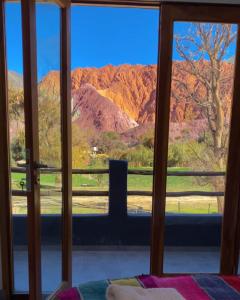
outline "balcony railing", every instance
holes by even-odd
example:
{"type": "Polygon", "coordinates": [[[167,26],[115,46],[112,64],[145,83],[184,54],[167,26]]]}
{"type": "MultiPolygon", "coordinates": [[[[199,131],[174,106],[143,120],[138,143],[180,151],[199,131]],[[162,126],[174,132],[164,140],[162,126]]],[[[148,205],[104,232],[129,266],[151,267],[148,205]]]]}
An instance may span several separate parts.
{"type": "MultiPolygon", "coordinates": [[[[111,177],[118,178],[120,175],[125,183],[126,179],[122,177],[125,173],[125,176],[130,175],[152,176],[154,171],[150,170],[127,169],[127,174],[124,167],[124,174],[122,167],[126,162],[124,161],[110,161],[109,169],[73,169],[72,174],[75,175],[103,175],[109,174],[109,179],[111,182],[111,177]],[[113,164],[119,162],[117,169],[113,171],[112,168],[113,164]],[[114,173],[117,172],[117,174],[114,173]]],[[[210,171],[212,172],[198,171],[168,171],[166,176],[170,177],[221,177],[225,176],[225,172],[218,172],[210,171]]],[[[224,192],[219,191],[215,192],[211,191],[183,191],[179,192],[166,192],[166,197],[172,197],[195,196],[224,196],[224,192]]],[[[72,195],[75,196],[110,196],[110,191],[84,190],[73,190],[72,195]]],[[[127,191],[127,196],[152,196],[152,191],[135,190],[127,191]]],[[[43,174],[61,173],[63,171],[59,168],[40,168],[40,172],[43,174]]],[[[22,173],[26,174],[26,168],[22,167],[14,167],[11,169],[12,173],[22,173]]],[[[13,196],[26,196],[28,191],[13,190],[12,192],[13,196]]],[[[55,192],[61,192],[61,190],[54,189],[55,192]]],[[[109,198],[109,203],[111,200],[109,198]]]]}
{"type": "MultiPolygon", "coordinates": [[[[142,212],[141,214],[129,214],[127,196],[151,196],[153,191],[135,190],[128,190],[127,181],[128,175],[133,175],[150,176],[154,173],[150,170],[146,170],[128,169],[128,163],[125,161],[116,161],[112,160],[109,164],[109,169],[74,169],[72,174],[109,174],[109,190],[107,191],[84,189],[73,190],[73,197],[80,196],[87,196],[91,197],[100,196],[107,196],[109,206],[108,213],[102,214],[73,214],[73,245],[149,245],[150,241],[151,214],[142,212]]],[[[220,246],[220,241],[221,224],[222,216],[219,214],[183,214],[175,213],[173,214],[166,214],[165,239],[166,245],[173,246],[220,246]]],[[[61,238],[61,216],[56,214],[44,214],[42,217],[42,244],[57,244],[61,238]]],[[[14,244],[23,245],[27,244],[27,226],[26,215],[14,215],[13,219],[14,229],[14,244]]],[[[200,196],[223,196],[224,192],[200,191],[167,192],[166,197],[200,196]]],[[[224,176],[225,172],[215,172],[169,171],[167,176],[202,176],[206,177],[217,176],[224,176]]],[[[40,170],[42,174],[61,173],[61,169],[45,168],[40,170]]],[[[61,193],[61,189],[57,188],[52,191],[41,191],[42,195],[52,195],[61,193]]],[[[27,190],[13,190],[12,194],[15,196],[27,196],[27,190]]],[[[12,168],[12,172],[21,173],[26,173],[26,168],[12,168]]]]}

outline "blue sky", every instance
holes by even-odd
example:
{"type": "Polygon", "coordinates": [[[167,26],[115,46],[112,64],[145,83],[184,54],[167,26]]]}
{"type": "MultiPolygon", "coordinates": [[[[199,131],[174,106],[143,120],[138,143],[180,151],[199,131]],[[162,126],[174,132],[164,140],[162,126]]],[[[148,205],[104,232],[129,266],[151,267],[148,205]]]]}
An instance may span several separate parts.
{"type": "MultiPolygon", "coordinates": [[[[72,60],[72,69],[79,67],[100,67],[109,64],[117,65],[126,63],[131,64],[157,64],[158,31],[159,15],[158,10],[151,9],[96,7],[72,6],[71,13],[71,38],[72,60]]],[[[37,4],[36,10],[38,75],[39,80],[51,70],[59,70],[60,66],[60,10],[55,4],[37,4]]],[[[6,3],[6,10],[7,48],[8,69],[22,74],[22,49],[21,16],[21,9],[19,3],[6,3]]],[[[183,23],[178,23],[175,27],[175,33],[185,34],[189,28],[189,24],[183,23]]],[[[229,51],[228,58],[233,55],[235,47],[232,46],[229,51]]],[[[173,56],[174,59],[180,59],[174,49],[173,56]]]]}
{"type": "MultiPolygon", "coordinates": [[[[134,64],[155,64],[157,60],[158,28],[158,20],[159,14],[157,10],[114,8],[72,6],[71,25],[72,69],[79,67],[100,67],[109,64],[117,65],[125,63],[134,64]]],[[[38,4],[36,9],[37,29],[37,39],[38,71],[39,79],[51,70],[57,70],[60,66],[59,58],[60,52],[59,44],[60,40],[60,16],[58,7],[54,5],[38,4]]],[[[22,74],[21,8],[19,4],[6,4],[7,49],[8,69],[22,74]]]]}

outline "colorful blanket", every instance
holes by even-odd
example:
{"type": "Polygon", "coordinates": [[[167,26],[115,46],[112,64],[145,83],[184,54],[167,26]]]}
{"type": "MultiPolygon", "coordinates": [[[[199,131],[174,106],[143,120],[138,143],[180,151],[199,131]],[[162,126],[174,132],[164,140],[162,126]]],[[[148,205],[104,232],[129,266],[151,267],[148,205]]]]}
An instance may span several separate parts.
{"type": "Polygon", "coordinates": [[[113,280],[106,280],[88,283],[79,285],[79,287],[66,290],[61,292],[57,295],[57,299],[62,300],[106,300],[106,290],[109,284],[115,284],[131,286],[141,286],[145,288],[174,288],[187,300],[240,300],[240,276],[226,276],[206,275],[198,274],[200,275],[185,276],[181,276],[161,278],[154,276],[145,275],[137,276],[133,278],[113,280]]]}

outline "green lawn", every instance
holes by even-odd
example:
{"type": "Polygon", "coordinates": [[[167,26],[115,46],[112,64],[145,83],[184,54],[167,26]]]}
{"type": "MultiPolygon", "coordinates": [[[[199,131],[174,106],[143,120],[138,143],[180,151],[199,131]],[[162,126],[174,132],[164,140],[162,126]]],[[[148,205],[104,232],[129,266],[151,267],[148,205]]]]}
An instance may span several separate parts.
{"type": "MultiPolygon", "coordinates": [[[[193,197],[192,199],[188,199],[184,198],[168,198],[166,204],[166,211],[169,213],[202,214],[212,214],[217,213],[217,203],[216,198],[212,197],[193,197]]],[[[108,212],[108,199],[105,197],[90,197],[86,199],[88,197],[73,197],[73,214],[103,214],[108,212]]],[[[131,215],[131,213],[151,213],[151,197],[129,196],[128,199],[128,211],[131,215]]],[[[41,197],[41,210],[42,214],[61,214],[61,199],[58,199],[58,201],[54,201],[55,199],[50,200],[49,197],[47,200],[41,197]]],[[[26,208],[27,205],[25,197],[13,197],[13,214],[26,214],[27,211],[26,208]]]]}
{"type": "MultiPolygon", "coordinates": [[[[210,197],[191,197],[190,199],[186,197],[179,198],[168,198],[167,203],[167,211],[170,212],[193,213],[217,213],[217,207],[216,198],[210,197]]],[[[73,202],[73,213],[90,214],[107,213],[108,200],[107,197],[74,197],[73,202]]],[[[108,190],[108,174],[104,175],[73,175],[73,190],[108,190]]],[[[167,191],[171,192],[188,191],[211,191],[211,186],[207,185],[203,186],[199,185],[194,177],[175,177],[168,177],[167,184],[167,191]]],[[[151,191],[152,189],[152,176],[148,175],[128,175],[128,190],[151,191]]],[[[134,212],[140,212],[142,211],[151,212],[151,197],[128,196],[128,203],[129,211],[134,212]]],[[[42,197],[41,205],[42,213],[61,213],[61,197],[59,193],[59,196],[42,197]]],[[[59,190],[61,187],[61,174],[41,174],[41,190],[51,190],[55,188],[59,190]]],[[[13,211],[16,213],[26,213],[26,201],[15,196],[13,201],[15,209],[13,211]]],[[[24,174],[13,173],[12,175],[13,189],[21,189],[20,181],[25,178],[24,174]]],[[[186,171],[186,168],[170,168],[169,171],[186,171]]],[[[149,168],[140,168],[143,170],[149,170],[149,168]]]]}
{"type": "MultiPolygon", "coordinates": [[[[79,189],[96,190],[96,189],[103,190],[108,190],[108,174],[104,175],[73,175],[73,189],[75,190],[79,189]]],[[[167,182],[167,191],[171,192],[174,191],[188,191],[195,190],[210,191],[212,187],[208,185],[202,186],[199,185],[194,177],[177,177],[169,176],[167,182]]],[[[149,175],[128,175],[128,190],[142,190],[144,191],[152,189],[152,182],[153,178],[149,175]]],[[[60,174],[41,174],[41,181],[42,188],[57,187],[61,187],[61,178],[60,174]]],[[[21,189],[20,182],[23,179],[25,179],[25,174],[12,173],[12,180],[14,189],[21,189]]],[[[186,168],[169,168],[169,171],[186,171],[186,168]]],[[[149,170],[149,168],[140,168],[143,170],[149,170]]]]}

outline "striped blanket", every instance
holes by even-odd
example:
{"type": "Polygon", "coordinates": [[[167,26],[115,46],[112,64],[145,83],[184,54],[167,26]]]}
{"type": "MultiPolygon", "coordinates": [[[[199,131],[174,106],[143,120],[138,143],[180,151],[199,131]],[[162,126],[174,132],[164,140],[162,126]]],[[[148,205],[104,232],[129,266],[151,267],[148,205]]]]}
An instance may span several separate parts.
{"type": "Polygon", "coordinates": [[[206,275],[198,274],[200,275],[170,277],[166,278],[160,278],[155,276],[143,275],[132,278],[113,280],[106,280],[88,283],[79,285],[79,287],[66,290],[59,293],[58,292],[57,299],[62,300],[106,300],[106,290],[109,284],[115,284],[131,286],[141,286],[145,288],[174,288],[187,300],[240,300],[240,277],[236,276],[226,276],[206,275]]]}

